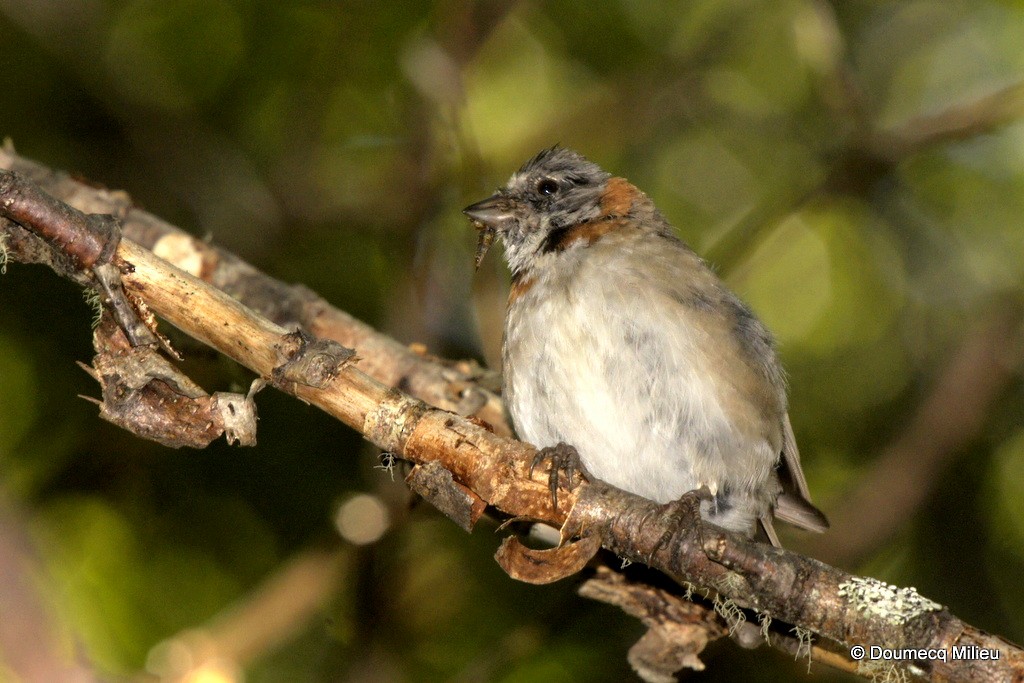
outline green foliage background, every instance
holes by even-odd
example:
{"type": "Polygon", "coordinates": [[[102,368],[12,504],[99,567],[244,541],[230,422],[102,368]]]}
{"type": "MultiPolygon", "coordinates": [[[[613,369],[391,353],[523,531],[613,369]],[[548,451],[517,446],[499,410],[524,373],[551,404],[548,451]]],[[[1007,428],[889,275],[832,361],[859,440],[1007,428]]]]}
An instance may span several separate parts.
{"type": "MultiPolygon", "coordinates": [[[[616,2],[269,2],[253,0],[0,1],[0,134],[10,136],[21,154],[130,193],[146,209],[234,251],[277,278],[304,283],[337,305],[406,342],[421,342],[439,356],[496,359],[505,267],[493,256],[473,275],[474,236],[458,209],[487,194],[537,149],[560,141],[647,190],[689,243],[711,260],[776,333],[791,377],[793,418],[815,500],[829,513],[840,511],[880,453],[903,433],[964,340],[987,319],[1021,307],[1024,290],[1024,124],[1013,122],[901,152],[895,139],[865,151],[871,132],[892,129],[1015,84],[1024,76],[1024,2],[927,0],[616,2]]],[[[351,432],[310,408],[271,391],[261,393],[259,447],[174,451],[139,440],[98,420],[95,407],[75,397],[98,392],[73,362],[90,360],[90,309],[76,289],[42,269],[11,264],[0,281],[0,496],[37,549],[35,583],[72,649],[104,675],[130,675],[153,666],[153,647],[183,629],[200,626],[249,593],[293,555],[314,546],[338,547],[331,519],[339,502],[358,490],[389,500],[402,521],[377,545],[346,549],[347,569],[331,601],[283,646],[264,652],[245,668],[248,681],[616,681],[630,678],[624,653],[643,631],[633,618],[576,597],[571,582],[539,589],[514,583],[489,559],[498,539],[486,525],[469,537],[423,505],[406,514],[403,487],[375,468],[374,454],[351,432]]],[[[919,590],[977,626],[1024,641],[1024,405],[1017,371],[950,459],[928,477],[925,502],[897,521],[897,532],[842,566],[919,590]]],[[[725,641],[708,650],[706,680],[774,680],[805,677],[805,666],[772,651],[745,652],[725,641]]],[[[210,391],[247,386],[247,373],[180,338],[191,374],[210,391]]],[[[999,361],[1019,369],[1022,332],[1018,321],[999,361]]],[[[813,547],[825,559],[839,555],[844,539],[833,536],[813,547]]],[[[815,664],[813,679],[847,679],[815,664]]],[[[886,510],[863,510],[868,525],[886,510]]]]}

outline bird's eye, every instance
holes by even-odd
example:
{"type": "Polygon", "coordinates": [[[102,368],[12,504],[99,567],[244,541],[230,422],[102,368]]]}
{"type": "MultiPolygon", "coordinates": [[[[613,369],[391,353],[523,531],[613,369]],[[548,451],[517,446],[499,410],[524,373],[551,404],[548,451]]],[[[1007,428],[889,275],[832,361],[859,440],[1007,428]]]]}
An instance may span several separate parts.
{"type": "Polygon", "coordinates": [[[556,194],[559,189],[558,184],[554,179],[546,178],[539,181],[537,185],[537,192],[542,195],[550,196],[556,194]]]}

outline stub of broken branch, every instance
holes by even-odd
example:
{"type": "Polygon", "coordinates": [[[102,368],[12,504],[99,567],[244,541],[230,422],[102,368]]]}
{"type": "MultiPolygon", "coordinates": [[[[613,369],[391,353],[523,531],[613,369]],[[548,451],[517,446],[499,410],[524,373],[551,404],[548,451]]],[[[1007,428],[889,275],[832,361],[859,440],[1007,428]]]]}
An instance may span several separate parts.
{"type": "Polygon", "coordinates": [[[486,503],[470,489],[456,481],[451,472],[443,467],[440,463],[435,461],[414,466],[406,478],[406,482],[411,489],[466,531],[471,532],[475,524],[485,511],[486,503]]]}
{"type": "Polygon", "coordinates": [[[116,220],[110,215],[82,213],[44,192],[34,183],[17,172],[0,170],[0,195],[3,199],[3,215],[22,226],[33,226],[33,232],[53,247],[56,253],[64,257],[69,267],[79,271],[91,269],[100,264],[111,262],[121,236],[116,220]]]}
{"type": "Polygon", "coordinates": [[[132,346],[106,311],[94,333],[95,356],[92,367],[82,366],[101,386],[102,400],[97,402],[102,418],[141,437],[175,448],[182,447],[203,448],[224,433],[229,443],[251,446],[256,444],[256,408],[252,396],[221,392],[210,395],[171,364],[151,346],[132,346]]]}
{"type": "Polygon", "coordinates": [[[324,388],[335,378],[343,367],[354,360],[355,352],[332,340],[315,338],[301,330],[283,336],[279,347],[282,362],[272,370],[271,379],[275,385],[286,389],[288,385],[299,384],[314,388],[324,388]]]}

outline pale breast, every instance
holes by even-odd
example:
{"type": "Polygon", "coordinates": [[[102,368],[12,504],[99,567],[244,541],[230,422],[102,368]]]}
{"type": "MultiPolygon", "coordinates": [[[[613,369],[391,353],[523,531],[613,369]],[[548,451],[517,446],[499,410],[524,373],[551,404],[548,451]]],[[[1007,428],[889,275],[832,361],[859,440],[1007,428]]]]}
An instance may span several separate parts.
{"type": "MultiPolygon", "coordinates": [[[[669,274],[677,280],[694,279],[684,268],[704,268],[689,252],[665,255],[665,243],[648,245],[651,253],[623,258],[624,250],[610,238],[575,252],[575,262],[556,269],[561,277],[539,275],[510,304],[505,327],[504,360],[505,399],[520,437],[541,448],[563,441],[577,447],[586,468],[600,480],[663,503],[706,483],[713,489],[760,490],[771,476],[781,446],[781,412],[774,421],[770,414],[780,408],[765,405],[764,396],[778,396],[774,387],[759,387],[758,372],[741,358],[742,350],[725,317],[712,315],[706,295],[688,302],[682,289],[662,286],[665,267],[681,271],[669,274]]],[[[756,509],[737,523],[743,527],[756,516],[756,509]]],[[[716,282],[712,273],[698,273],[710,283],[716,282]]]]}

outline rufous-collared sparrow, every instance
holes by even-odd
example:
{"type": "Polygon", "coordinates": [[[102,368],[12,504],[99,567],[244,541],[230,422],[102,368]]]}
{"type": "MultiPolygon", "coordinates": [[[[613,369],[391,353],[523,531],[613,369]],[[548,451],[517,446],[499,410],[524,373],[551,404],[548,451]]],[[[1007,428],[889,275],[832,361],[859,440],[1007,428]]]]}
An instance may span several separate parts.
{"type": "Polygon", "coordinates": [[[567,444],[575,448],[588,476],[664,504],[705,486],[710,493],[701,503],[701,517],[719,526],[753,536],[758,522],[773,544],[779,545],[772,523],[773,516],[807,529],[822,532],[828,525],[824,515],[811,504],[787,410],[786,384],[770,332],[682,240],[644,193],[621,177],[614,177],[573,150],[553,146],[532,158],[494,195],[463,210],[481,231],[477,263],[495,236],[501,239],[512,276],[503,342],[503,395],[519,437],[543,449],[567,444]]]}

